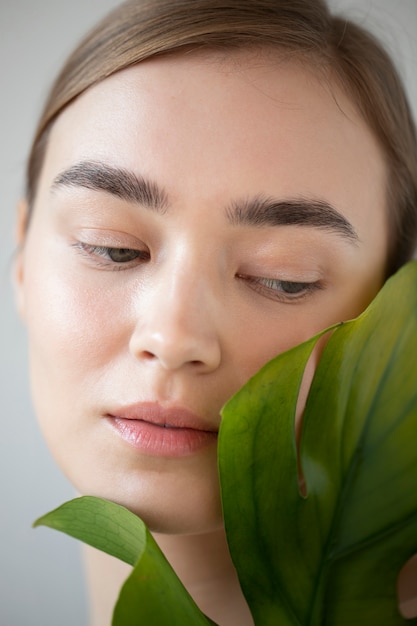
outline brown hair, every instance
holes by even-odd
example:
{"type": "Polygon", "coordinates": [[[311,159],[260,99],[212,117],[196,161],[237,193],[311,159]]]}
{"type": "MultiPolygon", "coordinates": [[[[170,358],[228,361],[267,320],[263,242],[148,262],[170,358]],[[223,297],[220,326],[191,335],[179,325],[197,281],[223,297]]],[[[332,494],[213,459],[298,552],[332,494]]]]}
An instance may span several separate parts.
{"type": "Polygon", "coordinates": [[[412,257],[417,239],[417,136],[411,113],[401,81],[387,53],[367,31],[345,19],[332,16],[323,0],[128,0],[113,11],[82,41],[69,58],[55,81],[38,125],[28,163],[26,192],[30,208],[33,204],[46,149],[49,129],[62,110],[86,89],[117,71],[154,56],[192,48],[224,49],[259,47],[271,47],[308,60],[331,74],[346,91],[379,141],[388,165],[387,201],[392,233],[387,272],[388,276],[412,257]]]}

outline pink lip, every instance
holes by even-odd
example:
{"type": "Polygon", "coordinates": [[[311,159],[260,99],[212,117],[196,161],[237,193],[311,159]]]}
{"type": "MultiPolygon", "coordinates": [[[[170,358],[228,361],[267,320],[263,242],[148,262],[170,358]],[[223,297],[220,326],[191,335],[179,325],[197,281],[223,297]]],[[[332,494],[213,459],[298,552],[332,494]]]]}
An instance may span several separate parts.
{"type": "Polygon", "coordinates": [[[190,455],[207,446],[217,442],[217,431],[191,412],[186,409],[178,407],[162,407],[159,403],[147,402],[117,409],[106,415],[110,424],[124,441],[143,453],[153,456],[168,457],[178,457],[190,455]]]}

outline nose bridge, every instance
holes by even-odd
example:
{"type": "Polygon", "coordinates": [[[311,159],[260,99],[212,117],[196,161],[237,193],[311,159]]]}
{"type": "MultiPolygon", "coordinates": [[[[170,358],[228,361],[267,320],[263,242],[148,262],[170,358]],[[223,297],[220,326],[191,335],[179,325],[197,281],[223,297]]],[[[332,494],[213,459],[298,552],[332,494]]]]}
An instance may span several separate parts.
{"type": "Polygon", "coordinates": [[[177,369],[187,364],[191,364],[206,369],[216,368],[221,361],[220,340],[216,327],[215,300],[215,287],[206,268],[201,266],[201,260],[186,258],[179,254],[175,261],[167,259],[154,273],[146,291],[146,297],[139,299],[135,327],[131,340],[131,351],[139,358],[158,362],[166,369],[177,369]]]}

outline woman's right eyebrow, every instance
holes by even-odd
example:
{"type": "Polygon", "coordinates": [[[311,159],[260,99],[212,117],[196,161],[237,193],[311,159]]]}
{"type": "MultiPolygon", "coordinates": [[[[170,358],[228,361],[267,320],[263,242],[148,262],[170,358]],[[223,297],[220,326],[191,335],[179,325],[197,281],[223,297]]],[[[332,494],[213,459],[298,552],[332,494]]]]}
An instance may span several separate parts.
{"type": "Polygon", "coordinates": [[[99,161],[82,161],[71,166],[56,176],[51,187],[51,191],[63,187],[82,187],[96,191],[103,191],[126,201],[135,203],[160,213],[164,213],[168,207],[168,195],[155,183],[142,177],[127,169],[110,165],[99,161]]]}

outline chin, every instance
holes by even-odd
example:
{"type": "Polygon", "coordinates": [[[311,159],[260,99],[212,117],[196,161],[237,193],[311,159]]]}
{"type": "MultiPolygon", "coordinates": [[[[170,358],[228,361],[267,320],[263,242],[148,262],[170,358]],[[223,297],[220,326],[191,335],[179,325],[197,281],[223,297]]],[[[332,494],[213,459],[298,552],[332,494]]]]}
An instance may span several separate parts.
{"type": "Polygon", "coordinates": [[[181,481],[157,476],[156,480],[136,479],[123,479],[107,481],[102,479],[98,482],[90,474],[89,479],[77,481],[73,476],[67,474],[68,478],[72,483],[80,495],[91,495],[109,500],[123,506],[142,519],[151,532],[163,534],[200,534],[213,532],[223,528],[223,522],[221,502],[217,479],[213,485],[210,481],[181,481]]]}

